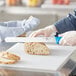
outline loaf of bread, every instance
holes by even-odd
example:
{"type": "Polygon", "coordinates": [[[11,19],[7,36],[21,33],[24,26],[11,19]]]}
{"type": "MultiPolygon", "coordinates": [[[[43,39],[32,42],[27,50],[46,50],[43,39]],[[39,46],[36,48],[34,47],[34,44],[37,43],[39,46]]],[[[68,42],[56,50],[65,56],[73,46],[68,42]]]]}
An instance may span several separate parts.
{"type": "Polygon", "coordinates": [[[29,53],[27,54],[38,55],[49,55],[49,50],[47,46],[46,47],[45,43],[37,42],[27,42],[29,43],[25,43],[25,52],[29,53]]]}
{"type": "Polygon", "coordinates": [[[0,55],[0,63],[5,64],[11,64],[15,63],[20,60],[20,57],[12,53],[8,52],[1,52],[0,55]]]}

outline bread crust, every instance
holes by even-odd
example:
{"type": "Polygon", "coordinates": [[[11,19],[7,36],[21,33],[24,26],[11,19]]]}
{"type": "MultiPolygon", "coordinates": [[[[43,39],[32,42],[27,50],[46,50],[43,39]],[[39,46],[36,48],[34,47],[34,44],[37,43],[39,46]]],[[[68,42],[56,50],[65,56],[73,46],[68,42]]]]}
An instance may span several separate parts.
{"type": "Polygon", "coordinates": [[[13,64],[19,61],[20,59],[20,57],[12,53],[8,52],[1,52],[0,55],[0,64],[13,64]]]}
{"type": "Polygon", "coordinates": [[[0,64],[13,64],[17,62],[16,60],[11,60],[0,57],[0,64]]]}
{"type": "Polygon", "coordinates": [[[2,52],[0,55],[1,57],[12,60],[16,60],[16,61],[20,60],[20,57],[12,53],[8,52],[2,52]]]}

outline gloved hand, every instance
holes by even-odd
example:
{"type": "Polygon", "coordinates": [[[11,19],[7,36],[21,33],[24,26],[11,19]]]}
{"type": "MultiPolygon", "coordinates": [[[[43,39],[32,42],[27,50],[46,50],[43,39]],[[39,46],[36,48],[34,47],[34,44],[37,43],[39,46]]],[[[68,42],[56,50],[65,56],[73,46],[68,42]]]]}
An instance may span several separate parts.
{"type": "Polygon", "coordinates": [[[39,19],[38,19],[34,17],[29,17],[29,19],[21,21],[12,21],[8,22],[0,23],[0,36],[2,40],[2,41],[7,37],[13,37],[20,36],[22,34],[32,30],[33,29],[38,26],[40,22],[39,19]]]}
{"type": "Polygon", "coordinates": [[[32,33],[31,33],[30,37],[36,37],[42,35],[46,37],[52,36],[51,35],[52,33],[57,32],[56,27],[53,25],[46,27],[42,29],[40,29],[36,31],[35,31],[32,33]]]}
{"type": "Polygon", "coordinates": [[[64,33],[58,36],[62,36],[61,41],[60,39],[59,44],[64,45],[68,45],[72,46],[76,45],[76,31],[69,31],[65,33],[64,33]]]}

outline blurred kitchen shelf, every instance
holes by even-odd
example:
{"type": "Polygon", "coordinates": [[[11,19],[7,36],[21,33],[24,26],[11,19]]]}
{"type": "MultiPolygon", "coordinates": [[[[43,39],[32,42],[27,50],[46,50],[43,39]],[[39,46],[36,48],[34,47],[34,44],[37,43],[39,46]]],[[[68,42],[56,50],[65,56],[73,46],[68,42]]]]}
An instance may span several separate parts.
{"type": "Polygon", "coordinates": [[[32,7],[34,8],[30,7],[20,6],[16,6],[4,7],[4,11],[8,13],[19,14],[47,14],[48,13],[49,14],[53,12],[53,13],[58,11],[62,12],[60,11],[64,12],[63,11],[67,12],[65,11],[71,11],[75,9],[76,7],[76,5],[51,5],[45,4],[47,5],[43,5],[40,7],[32,7]]]}
{"type": "Polygon", "coordinates": [[[31,8],[33,7],[26,7],[18,6],[20,7],[15,7],[11,6],[13,7],[6,7],[5,12],[13,14],[50,14],[52,12],[48,9],[37,7],[31,8]]]}
{"type": "Polygon", "coordinates": [[[7,6],[7,5],[0,7],[0,12],[3,12],[13,14],[45,14],[56,13],[54,12],[58,13],[56,12],[61,12],[61,13],[65,11],[65,14],[67,12],[74,11],[72,10],[76,9],[76,1],[74,0],[70,0],[70,4],[68,5],[53,5],[51,2],[51,0],[45,0],[43,4],[42,3],[41,7],[33,7],[19,6],[7,6]]]}
{"type": "Polygon", "coordinates": [[[75,9],[76,7],[76,5],[51,5],[45,4],[47,5],[42,5],[42,8],[49,8],[52,9],[50,8],[57,9],[75,9]]]}

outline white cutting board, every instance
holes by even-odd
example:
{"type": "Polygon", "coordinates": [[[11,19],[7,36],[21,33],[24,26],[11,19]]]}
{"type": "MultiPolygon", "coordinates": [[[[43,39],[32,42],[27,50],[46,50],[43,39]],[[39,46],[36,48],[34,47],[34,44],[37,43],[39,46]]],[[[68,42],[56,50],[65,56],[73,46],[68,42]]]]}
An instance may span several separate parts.
{"type": "Polygon", "coordinates": [[[59,70],[67,61],[68,60],[70,55],[72,54],[75,49],[74,47],[68,46],[63,46],[55,45],[47,44],[48,48],[49,47],[51,54],[47,56],[34,55],[30,55],[26,53],[25,54],[24,48],[24,44],[22,43],[18,43],[14,45],[14,46],[7,50],[8,51],[18,55],[22,58],[21,59],[18,63],[14,64],[0,64],[0,66],[4,67],[19,68],[19,69],[22,68],[26,70],[38,71],[43,72],[50,72],[59,70]]]}

